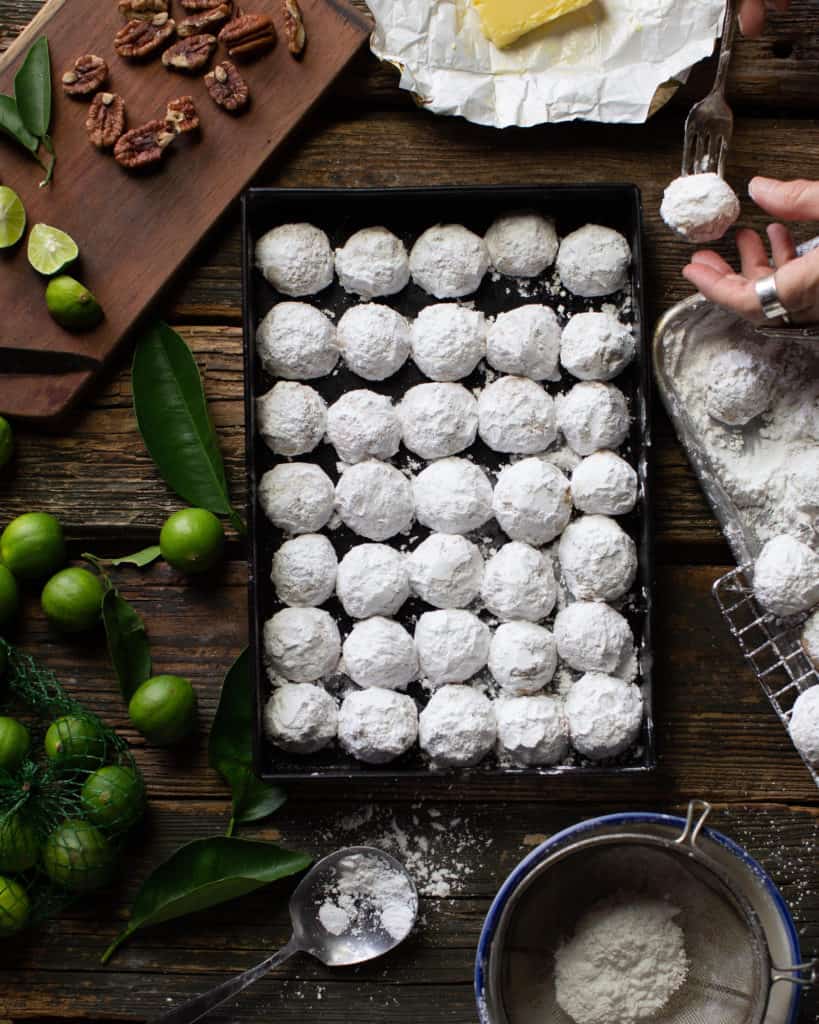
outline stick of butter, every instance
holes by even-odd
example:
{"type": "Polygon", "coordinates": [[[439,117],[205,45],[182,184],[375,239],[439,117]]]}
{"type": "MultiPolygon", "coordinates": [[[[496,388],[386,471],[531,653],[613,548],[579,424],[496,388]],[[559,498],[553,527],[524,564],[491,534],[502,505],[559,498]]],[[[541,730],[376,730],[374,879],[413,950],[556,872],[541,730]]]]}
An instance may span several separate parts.
{"type": "Polygon", "coordinates": [[[508,46],[530,31],[558,18],[589,5],[593,0],[472,0],[479,13],[483,34],[499,48],[508,46]]]}

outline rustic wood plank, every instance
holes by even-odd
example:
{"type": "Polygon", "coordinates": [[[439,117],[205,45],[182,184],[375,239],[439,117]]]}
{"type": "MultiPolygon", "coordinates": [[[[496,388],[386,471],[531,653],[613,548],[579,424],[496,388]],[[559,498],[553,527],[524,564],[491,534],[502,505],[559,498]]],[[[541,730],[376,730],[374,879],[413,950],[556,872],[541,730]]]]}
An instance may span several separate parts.
{"type": "MultiPolygon", "coordinates": [[[[680,800],[704,794],[715,800],[783,800],[785,793],[792,802],[819,802],[819,794],[723,624],[709,591],[712,582],[725,568],[711,565],[696,567],[660,566],[657,575],[658,605],[655,662],[659,771],[639,777],[581,780],[569,776],[545,780],[473,778],[455,786],[461,800],[479,803],[490,798],[510,802],[548,798],[587,803],[680,800]]],[[[232,562],[214,579],[189,583],[163,563],[143,571],[124,569],[117,573],[122,592],[144,616],[151,638],[155,669],[190,677],[199,692],[201,713],[197,740],[171,752],[149,747],[132,731],[106,659],[102,635],[65,641],[47,627],[33,597],[29,595],[19,629],[18,642],[52,667],[77,697],[127,735],[154,797],[222,800],[227,795],[218,777],[207,768],[204,737],[214,712],[223,674],[246,641],[246,568],[241,562],[232,562]]],[[[363,791],[410,799],[424,793],[446,794],[454,780],[432,778],[391,787],[356,783],[354,794],[347,783],[301,783],[293,789],[300,798],[326,792],[334,798],[361,797],[363,791]]]]}
{"type": "MultiPolygon", "coordinates": [[[[5,518],[33,508],[48,508],[62,519],[79,545],[92,539],[121,546],[122,534],[151,541],[165,517],[181,504],[160,479],[140,439],[132,409],[128,366],[123,356],[115,376],[108,378],[101,393],[91,397],[86,409],[68,419],[59,437],[19,427],[17,456],[11,472],[0,479],[0,500],[5,518]]],[[[693,544],[706,544],[709,550],[697,553],[697,559],[726,559],[726,547],[684,456],[658,403],[656,456],[658,468],[657,521],[661,558],[691,559],[693,544]]],[[[245,502],[243,377],[241,332],[234,328],[184,328],[183,333],[196,354],[223,447],[230,482],[237,504],[245,502]]]]}
{"type": "MultiPolygon", "coordinates": [[[[303,957],[292,961],[213,1019],[226,1020],[274,1019],[301,1023],[319,1014],[332,1022],[383,1022],[385,1009],[398,1022],[417,1020],[418,1007],[435,999],[436,1019],[457,1022],[475,1020],[470,986],[474,951],[485,913],[500,883],[517,862],[546,836],[579,820],[578,808],[570,804],[517,803],[513,814],[499,815],[495,807],[468,806],[445,796],[414,805],[293,799],[272,823],[257,833],[319,856],[345,843],[381,843],[397,829],[410,837],[411,850],[418,851],[417,836],[422,834],[431,844],[426,861],[456,880],[449,898],[422,896],[422,927],[388,960],[348,971],[331,971],[303,957]],[[355,818],[364,824],[349,828],[355,818]]],[[[126,864],[124,882],[93,904],[72,910],[27,942],[14,945],[0,969],[0,1013],[14,1017],[143,1019],[258,961],[288,937],[286,898],[294,883],[287,881],[258,894],[182,921],[147,930],[133,939],[103,971],[97,963],[101,951],[125,921],[125,909],[150,865],[166,857],[180,842],[217,832],[223,822],[214,805],[155,801],[144,840],[126,864]]],[[[819,945],[819,895],[815,887],[815,867],[810,852],[819,838],[819,810],[772,805],[716,807],[711,823],[745,846],[771,873],[794,911],[805,955],[814,955],[819,945]]],[[[583,817],[607,812],[604,803],[583,808],[583,817]]],[[[662,808],[680,814],[683,805],[663,802],[662,808]]]]}

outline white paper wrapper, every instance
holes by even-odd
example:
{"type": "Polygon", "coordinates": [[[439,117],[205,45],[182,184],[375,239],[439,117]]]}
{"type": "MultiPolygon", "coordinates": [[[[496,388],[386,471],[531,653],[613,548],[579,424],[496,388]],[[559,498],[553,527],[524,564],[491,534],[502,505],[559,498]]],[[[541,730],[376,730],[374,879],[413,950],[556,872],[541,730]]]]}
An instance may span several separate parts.
{"type": "Polygon", "coordinates": [[[497,48],[482,35],[478,13],[468,0],[366,0],[377,22],[372,39],[372,51],[380,58],[402,66],[401,87],[411,91],[433,112],[463,116],[473,122],[497,127],[524,126],[577,119],[621,123],[645,122],[657,88],[711,53],[722,23],[724,0],[595,0],[590,6],[533,32],[505,51],[497,48]]]}

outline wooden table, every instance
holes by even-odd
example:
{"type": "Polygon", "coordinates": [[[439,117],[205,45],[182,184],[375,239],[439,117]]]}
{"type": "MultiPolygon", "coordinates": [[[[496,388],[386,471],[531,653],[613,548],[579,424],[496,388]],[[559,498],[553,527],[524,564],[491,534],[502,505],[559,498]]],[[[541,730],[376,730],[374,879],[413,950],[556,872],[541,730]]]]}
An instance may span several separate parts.
{"type": "MultiPolygon", "coordinates": [[[[648,777],[577,783],[570,779],[371,786],[291,785],[286,808],[256,833],[320,855],[354,837],[378,836],[391,827],[433,835],[448,871],[460,876],[449,897],[424,899],[422,928],[390,960],[336,974],[304,958],[291,963],[212,1020],[298,1022],[471,1022],[476,1019],[471,983],[475,945],[490,899],[512,866],[543,836],[581,818],[631,808],[679,810],[695,795],[715,803],[714,823],[742,843],[769,868],[795,913],[806,956],[819,954],[819,794],[718,617],[709,586],[730,565],[730,555],[666,419],[656,412],[658,613],[656,681],[660,768],[648,777]],[[443,822],[457,850],[447,852],[431,821],[443,822]],[[348,829],[355,816],[372,818],[356,833],[348,829]]],[[[189,582],[165,565],[120,573],[121,588],[148,622],[157,666],[192,678],[202,706],[200,742],[180,753],[151,750],[130,728],[100,641],[65,642],[48,630],[33,599],[28,601],[18,640],[55,668],[76,695],[128,736],[148,781],[151,813],[119,887],[27,939],[0,947],[0,1019],[142,1021],[257,961],[287,938],[287,885],[139,936],[103,970],[98,956],[121,925],[134,890],[147,871],[184,840],[221,832],[227,821],[226,791],[206,765],[204,741],[224,671],[245,643],[246,572],[242,545],[233,538],[224,571],[208,582],[189,582]]],[[[396,73],[364,53],[260,182],[284,186],[521,183],[634,180],[643,190],[647,219],[648,294],[651,320],[688,291],[678,273],[688,250],[661,226],[657,213],[662,186],[677,173],[685,105],[706,90],[712,67],[697,68],[688,87],[646,128],[579,125],[499,132],[421,113],[396,86],[396,73]]],[[[125,354],[94,398],[55,436],[20,430],[15,471],[0,486],[2,521],[30,509],[47,509],[63,519],[73,553],[119,554],[154,541],[163,518],[179,504],[162,483],[142,446],[130,405],[128,359],[125,354]]],[[[741,194],[752,173],[818,178],[819,6],[814,0],[794,0],[791,14],[775,16],[764,40],[739,43],[729,89],[738,121],[728,175],[741,194]]],[[[189,341],[201,366],[237,502],[244,491],[238,213],[234,210],[158,307],[189,341]]],[[[37,11],[37,0],[0,0],[0,20],[9,38],[37,11]]],[[[815,1020],[816,1002],[806,1001],[800,1021],[815,1020]]],[[[758,226],[762,219],[746,204],[743,219],[758,226]]]]}

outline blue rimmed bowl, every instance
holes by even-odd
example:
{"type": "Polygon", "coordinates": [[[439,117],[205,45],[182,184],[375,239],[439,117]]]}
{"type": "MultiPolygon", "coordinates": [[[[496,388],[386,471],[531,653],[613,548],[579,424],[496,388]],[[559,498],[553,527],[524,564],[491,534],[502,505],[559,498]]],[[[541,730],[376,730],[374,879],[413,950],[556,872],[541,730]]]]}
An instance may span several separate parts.
{"type": "MultiPolygon", "coordinates": [[[[551,974],[555,946],[567,929],[567,921],[548,921],[553,906],[544,895],[544,881],[553,865],[567,858],[570,850],[616,842],[615,837],[625,834],[645,837],[647,845],[661,840],[673,842],[691,830],[691,819],[656,813],[631,812],[590,819],[554,835],[525,858],[508,877],[490,907],[480,937],[475,968],[475,990],[481,1024],[540,1024],[552,1020],[570,1020],[560,1011],[554,1016],[554,992],[551,974]]],[[[801,963],[798,935],[790,912],[776,885],[760,864],[741,847],[719,831],[702,827],[703,817],[694,836],[698,851],[712,861],[725,879],[754,911],[767,945],[767,957],[773,968],[788,968],[801,963]]],[[[783,983],[771,985],[763,1024],[796,1024],[801,986],[783,983]]],[[[592,877],[577,895],[578,905],[599,899],[610,883],[616,888],[622,880],[592,877]]]]}

